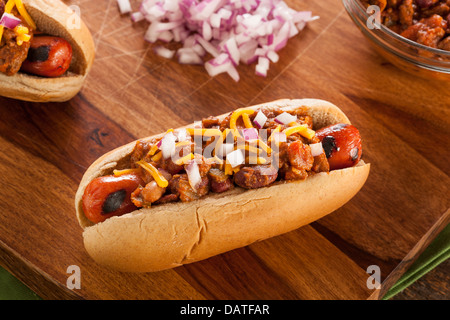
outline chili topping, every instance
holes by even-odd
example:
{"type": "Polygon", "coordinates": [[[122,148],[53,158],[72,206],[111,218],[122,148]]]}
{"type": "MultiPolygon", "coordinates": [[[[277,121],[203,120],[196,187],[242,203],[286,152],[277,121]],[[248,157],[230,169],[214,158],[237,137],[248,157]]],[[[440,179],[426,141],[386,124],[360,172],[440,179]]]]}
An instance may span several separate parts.
{"type": "Polygon", "coordinates": [[[178,201],[186,202],[198,199],[210,192],[219,193],[229,190],[237,186],[248,189],[265,187],[279,180],[303,180],[313,173],[330,171],[327,158],[322,148],[315,157],[311,151],[310,144],[320,143],[312,128],[312,119],[303,108],[287,112],[277,108],[261,108],[257,110],[249,109],[237,109],[222,120],[214,117],[207,118],[187,129],[169,130],[162,138],[138,141],[131,155],[130,168],[113,171],[116,176],[133,173],[141,175],[146,185],[140,186],[132,195],[132,201],[138,207],[149,207],[154,204],[178,201]]]}

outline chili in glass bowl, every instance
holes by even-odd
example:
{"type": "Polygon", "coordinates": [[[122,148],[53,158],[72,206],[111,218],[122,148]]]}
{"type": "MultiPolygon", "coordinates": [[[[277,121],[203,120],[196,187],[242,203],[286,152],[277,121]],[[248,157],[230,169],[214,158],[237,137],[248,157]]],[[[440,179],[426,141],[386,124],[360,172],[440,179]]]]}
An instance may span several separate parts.
{"type": "Polygon", "coordinates": [[[343,0],[344,7],[351,18],[356,25],[373,46],[378,53],[388,61],[400,68],[414,75],[429,79],[436,79],[450,81],[450,51],[429,47],[406,38],[393,31],[382,24],[375,24],[374,15],[374,11],[367,10],[360,0],[343,0]]]}

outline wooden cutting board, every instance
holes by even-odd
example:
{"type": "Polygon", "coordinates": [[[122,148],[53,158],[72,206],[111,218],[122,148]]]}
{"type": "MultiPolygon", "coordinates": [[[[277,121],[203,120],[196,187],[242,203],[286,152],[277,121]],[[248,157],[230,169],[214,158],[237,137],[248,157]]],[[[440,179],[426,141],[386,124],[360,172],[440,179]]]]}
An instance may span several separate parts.
{"type": "MultiPolygon", "coordinates": [[[[97,50],[96,61],[81,93],[70,102],[59,104],[35,104],[0,98],[0,263],[45,299],[376,299],[381,297],[449,221],[449,108],[448,83],[430,81],[414,78],[386,62],[375,53],[353,24],[339,1],[286,1],[295,9],[311,10],[321,18],[312,23],[280,52],[280,62],[271,65],[267,78],[255,76],[253,66],[239,65],[241,80],[237,83],[224,74],[211,79],[201,66],[189,66],[155,56],[143,37],[146,23],[132,24],[128,16],[120,16],[115,0],[99,1],[64,1],[80,7],[81,15],[93,33],[97,50]],[[84,250],[81,230],[75,216],[74,195],[83,173],[94,160],[106,152],[136,139],[188,124],[207,116],[225,113],[239,107],[275,100],[280,98],[317,98],[331,101],[344,110],[363,135],[364,159],[373,166],[368,181],[359,194],[343,207],[323,219],[295,231],[193,264],[158,273],[134,274],[112,272],[94,263],[84,250]],[[368,266],[378,266],[381,272],[382,288],[377,290],[368,287],[368,266]],[[74,265],[81,269],[81,288],[70,290],[66,284],[72,273],[67,268],[74,265]]],[[[132,1],[135,10],[140,2],[132,1]]]]}

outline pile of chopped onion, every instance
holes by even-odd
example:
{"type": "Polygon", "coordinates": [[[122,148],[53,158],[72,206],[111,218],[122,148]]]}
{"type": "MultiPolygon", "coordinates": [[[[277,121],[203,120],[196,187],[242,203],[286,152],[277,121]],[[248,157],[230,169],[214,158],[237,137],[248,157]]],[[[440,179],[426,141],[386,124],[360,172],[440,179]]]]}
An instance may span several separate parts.
{"type": "MultiPolygon", "coordinates": [[[[309,11],[297,11],[288,7],[284,1],[277,0],[143,0],[140,7],[139,11],[131,13],[131,18],[134,22],[145,20],[151,23],[145,35],[145,40],[151,43],[159,41],[168,43],[174,41],[183,45],[177,50],[170,50],[162,46],[155,47],[155,53],[169,59],[176,55],[180,64],[204,64],[206,70],[211,77],[226,72],[234,81],[239,81],[239,75],[236,68],[240,63],[249,64],[256,63],[255,73],[260,76],[266,76],[271,62],[276,63],[279,59],[277,52],[287,44],[288,39],[295,36],[305,27],[306,23],[318,19],[309,11]]],[[[130,0],[118,0],[121,8],[128,8],[125,3],[130,0]]]]}

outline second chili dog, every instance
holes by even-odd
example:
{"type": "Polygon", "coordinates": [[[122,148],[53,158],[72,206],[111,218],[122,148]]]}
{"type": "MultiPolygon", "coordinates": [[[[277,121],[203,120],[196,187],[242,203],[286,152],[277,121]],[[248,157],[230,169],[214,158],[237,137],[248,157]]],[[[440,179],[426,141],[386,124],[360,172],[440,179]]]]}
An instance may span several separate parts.
{"type": "Polygon", "coordinates": [[[95,45],[89,28],[75,12],[62,1],[58,0],[0,0],[0,96],[21,100],[35,102],[63,102],[72,99],[82,88],[86,78],[92,67],[95,57],[95,45]],[[72,22],[76,23],[76,27],[72,27],[72,22]]]}
{"type": "Polygon", "coordinates": [[[4,73],[9,76],[14,76],[18,71],[23,71],[33,75],[44,77],[58,77],[64,74],[68,70],[72,60],[72,48],[69,42],[62,38],[46,35],[39,35],[39,31],[24,6],[21,0],[0,0],[0,14],[2,23],[0,26],[0,62],[0,72],[4,73]]]}
{"type": "Polygon", "coordinates": [[[95,45],[90,30],[80,17],[64,2],[59,0],[0,0],[0,96],[32,102],[64,102],[73,98],[82,88],[87,76],[91,69],[95,58],[95,45]]]}

